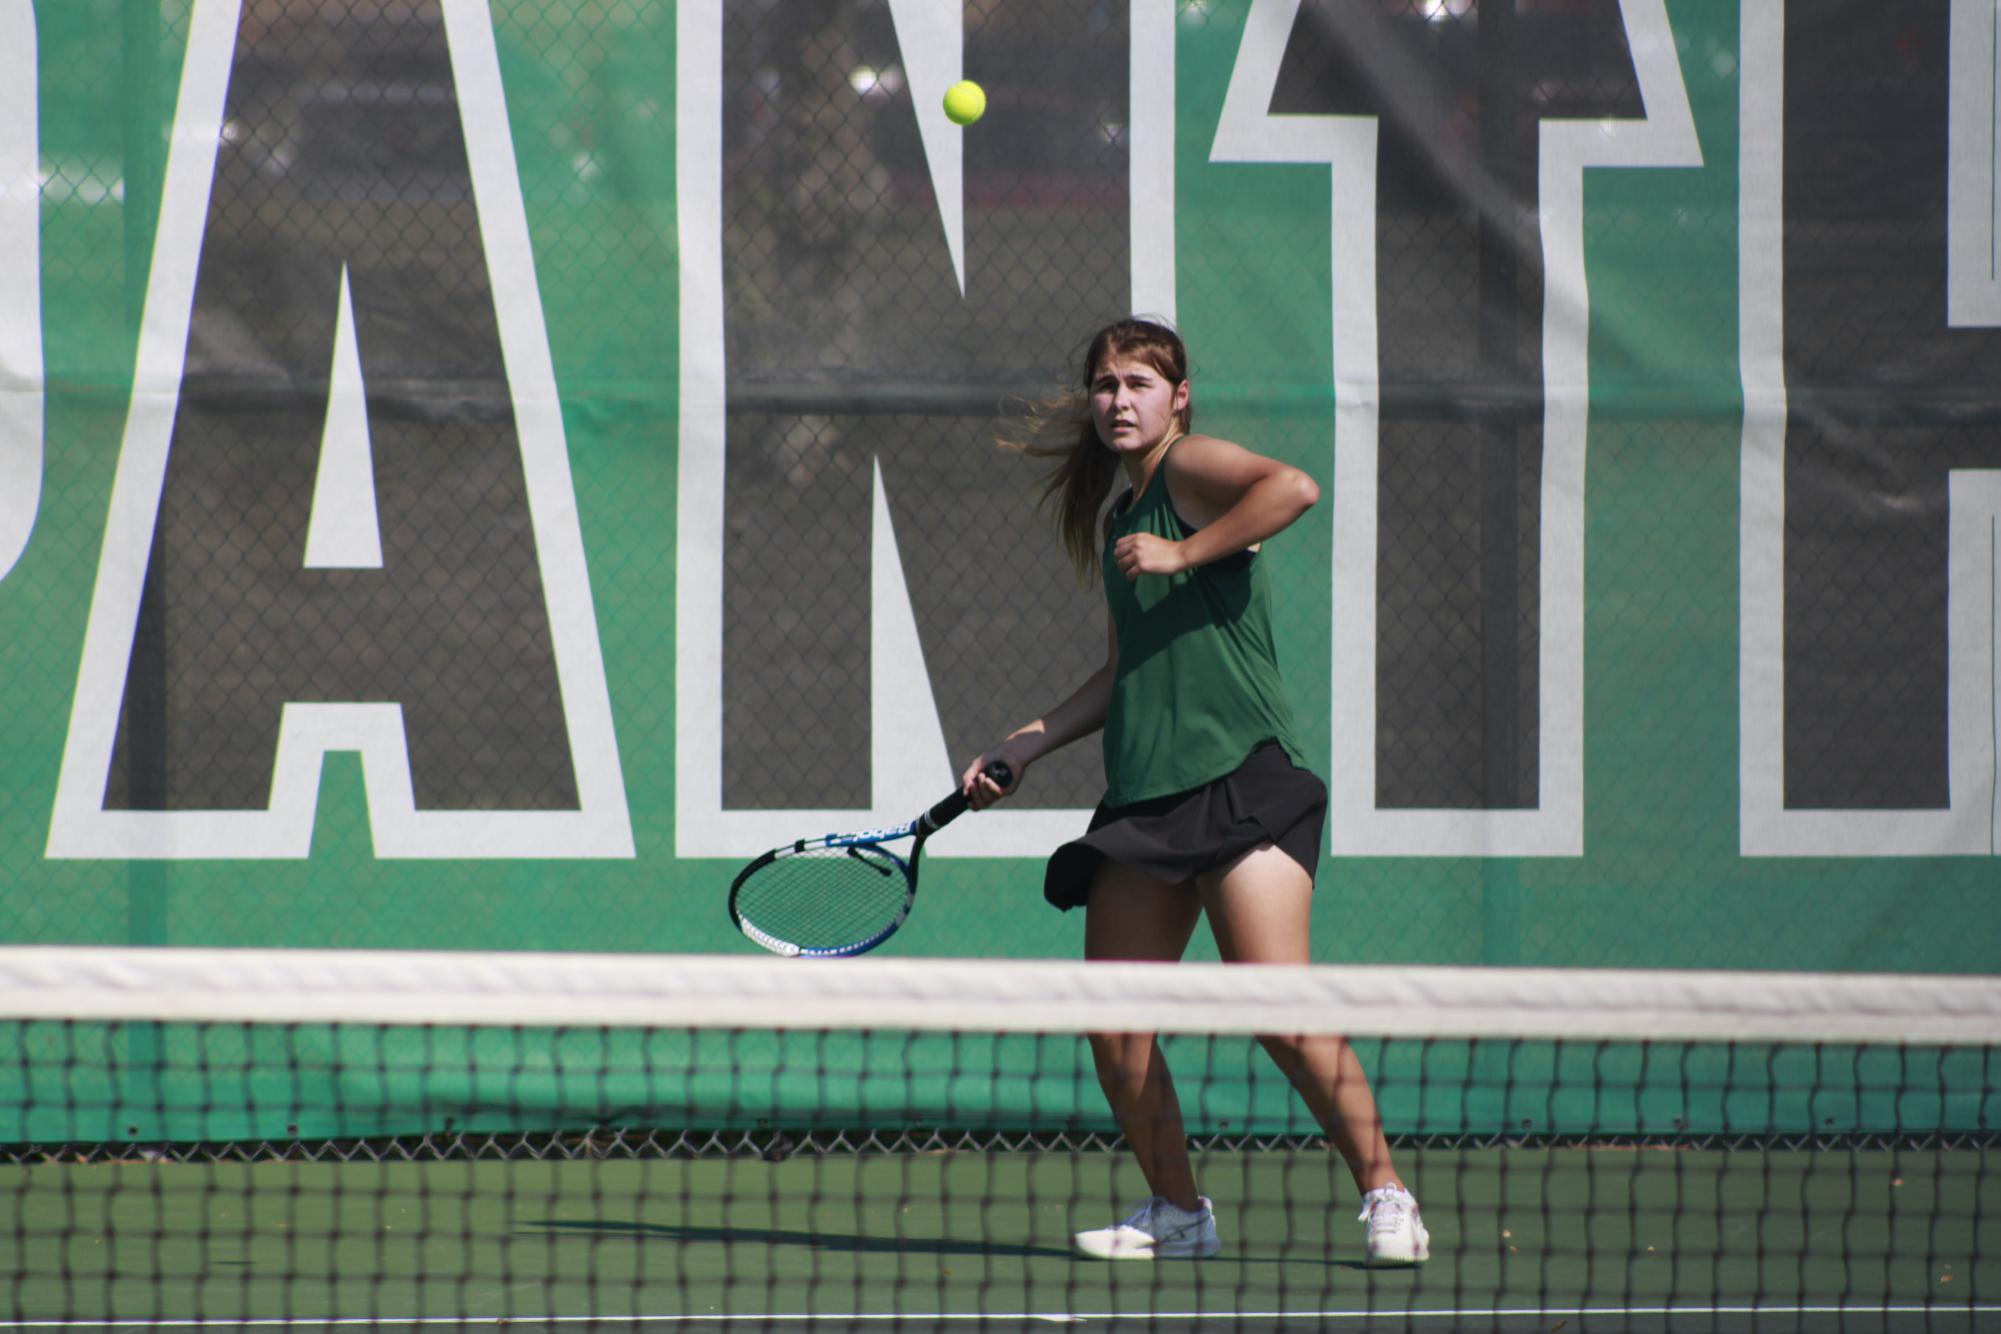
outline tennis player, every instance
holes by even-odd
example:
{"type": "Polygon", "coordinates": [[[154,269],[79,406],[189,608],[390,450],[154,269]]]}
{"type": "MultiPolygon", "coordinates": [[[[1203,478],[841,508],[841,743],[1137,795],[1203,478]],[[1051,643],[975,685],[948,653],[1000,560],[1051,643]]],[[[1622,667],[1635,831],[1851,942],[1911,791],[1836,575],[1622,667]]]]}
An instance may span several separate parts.
{"type": "MultiPolygon", "coordinates": [[[[960,782],[977,810],[1013,792],[1041,756],[1102,728],[1107,790],[1084,836],[1057,849],[1046,866],[1045,897],[1059,909],[1085,908],[1085,953],[1090,960],[1179,960],[1203,914],[1227,962],[1308,963],[1311,902],[1325,816],[1326,786],[1305,767],[1275,656],[1269,585],[1259,545],[1286,529],[1319,500],[1308,474],[1218,438],[1193,434],[1186,348],[1177,333],[1159,322],[1127,318],[1097,332],[1083,359],[1084,395],[1050,415],[1063,435],[1053,444],[1017,443],[1021,452],[1058,460],[1044,484],[1064,541],[1082,576],[1101,569],[1111,620],[1106,662],[1069,697],[968,764],[960,782]],[[983,772],[997,760],[1011,765],[1015,780],[1005,791],[983,772]],[[1120,472],[1128,484],[1099,527],[1099,514],[1120,472]]],[[[1197,1191],[1175,1087],[1153,1034],[1093,1034],[1090,1039],[1097,1075],[1153,1195],[1114,1226],[1075,1234],[1078,1253],[1103,1260],[1214,1256],[1222,1249],[1212,1203],[1197,1191]]],[[[1260,1038],[1342,1156],[1362,1195],[1367,1255],[1372,1264],[1416,1264],[1429,1255],[1418,1206],[1393,1167],[1373,1094],[1352,1047],[1338,1036],[1260,1038]]]]}

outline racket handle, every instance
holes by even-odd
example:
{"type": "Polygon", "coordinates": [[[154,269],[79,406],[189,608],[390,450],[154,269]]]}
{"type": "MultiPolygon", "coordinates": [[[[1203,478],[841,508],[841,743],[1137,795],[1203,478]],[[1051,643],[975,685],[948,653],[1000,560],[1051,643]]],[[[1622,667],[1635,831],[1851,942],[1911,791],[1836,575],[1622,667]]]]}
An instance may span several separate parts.
{"type": "MultiPolygon", "coordinates": [[[[969,799],[963,790],[955,791],[932,807],[923,817],[924,823],[930,830],[937,830],[966,812],[969,807],[969,799]]],[[[985,775],[990,778],[1004,790],[1012,785],[1014,777],[1011,767],[1003,761],[995,761],[985,768],[985,775]]]]}

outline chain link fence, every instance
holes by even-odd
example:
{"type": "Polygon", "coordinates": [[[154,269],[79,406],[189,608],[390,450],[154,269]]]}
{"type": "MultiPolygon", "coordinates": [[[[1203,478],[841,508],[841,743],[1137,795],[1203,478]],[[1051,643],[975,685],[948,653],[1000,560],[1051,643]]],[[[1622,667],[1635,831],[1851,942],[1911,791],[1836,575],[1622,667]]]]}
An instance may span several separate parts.
{"type": "MultiPolygon", "coordinates": [[[[44,858],[128,404],[145,308],[180,80],[205,3],[38,5],[49,464],[35,542],[0,588],[11,778],[0,850],[17,889],[0,902],[6,938],[557,948],[728,948],[719,866],[675,859],[675,508],[681,244],[679,11],[667,0],[492,1],[462,8],[492,25],[535,271],[498,261],[462,115],[467,53],[441,0],[245,0],[237,17],[169,444],[102,806],[111,813],[257,811],[266,806],[287,703],[400,704],[417,811],[567,812],[584,802],[554,626],[575,607],[546,577],[503,308],[528,289],[544,311],[638,852],[630,864],[394,866],[376,856],[354,776],[330,765],[312,859],[297,867],[44,858]],[[366,462],[366,523],[335,523],[328,459],[366,462]]],[[[1532,810],[1546,799],[1544,419],[1551,401],[1592,406],[1585,516],[1585,855],[1579,859],[1351,858],[1337,845],[1323,864],[1324,955],[1411,960],[1966,967],[1992,918],[1984,868],[1932,860],[1837,867],[1803,925],[1797,868],[1741,858],[1737,844],[1737,7],[1683,0],[1666,8],[1705,158],[1685,171],[1586,172],[1591,383],[1548,384],[1543,159],[1551,124],[1655,118],[1618,0],[1304,0],[1278,66],[1272,116],[1372,118],[1377,127],[1372,303],[1378,364],[1375,799],[1380,810],[1532,810]],[[1772,911],[1719,946],[1713,923],[1747,901],[1772,911]],[[1982,925],[1939,940],[1941,913],[1982,925]]],[[[916,115],[911,42],[887,0],[731,0],[718,6],[720,177],[725,400],[720,787],[726,810],[849,810],[870,804],[873,516],[880,487],[949,752],[961,761],[1066,695],[1102,661],[1103,612],[1034,503],[1035,466],[995,446],[1028,404],[1062,390],[1089,331],[1133,308],[1133,7],[1071,0],[968,0],[959,57],[991,98],[985,120],[963,133],[962,235],[916,115]]],[[[1785,72],[1784,348],[1792,402],[1785,499],[1785,798],[1800,809],[1935,810],[1948,792],[1948,474],[1993,468],[1991,330],[1952,327],[1945,286],[1949,5],[1835,5],[1845,22],[1791,25],[1785,72]]],[[[1249,5],[1176,3],[1179,315],[1195,359],[1197,423],[1305,466],[1331,493],[1337,396],[1326,323],[1358,296],[1328,289],[1326,167],[1210,161],[1249,5]]],[[[1272,545],[1302,732],[1329,735],[1330,523],[1326,507],[1272,545]]],[[[1075,921],[1028,921],[1037,867],[1026,859],[933,871],[992,897],[920,949],[1068,953],[1075,921]]],[[[1103,788],[1090,741],[1038,766],[1026,802],[1085,809],[1103,788]]]]}

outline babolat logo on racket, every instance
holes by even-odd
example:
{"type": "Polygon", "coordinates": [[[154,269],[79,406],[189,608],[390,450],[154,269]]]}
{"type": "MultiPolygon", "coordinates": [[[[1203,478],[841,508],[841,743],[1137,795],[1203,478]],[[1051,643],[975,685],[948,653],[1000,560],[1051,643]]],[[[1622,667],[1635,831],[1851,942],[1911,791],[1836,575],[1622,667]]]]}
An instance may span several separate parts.
{"type": "MultiPolygon", "coordinates": [[[[903,826],[804,838],[764,853],[739,872],[731,884],[729,910],[736,927],[758,946],[785,957],[824,958],[850,957],[871,951],[890,937],[907,918],[915,898],[920,853],[924,840],[968,810],[967,795],[957,790],[903,826]],[[906,857],[884,846],[907,838],[913,840],[906,857]]],[[[1012,770],[997,762],[985,772],[1004,789],[1012,785],[1012,770]]]]}
{"type": "MultiPolygon", "coordinates": [[[[849,833],[825,835],[821,841],[834,846],[864,844],[876,844],[908,835],[911,831],[910,825],[849,833]]],[[[801,840],[794,846],[802,848],[808,845],[808,840],[801,840]]]]}

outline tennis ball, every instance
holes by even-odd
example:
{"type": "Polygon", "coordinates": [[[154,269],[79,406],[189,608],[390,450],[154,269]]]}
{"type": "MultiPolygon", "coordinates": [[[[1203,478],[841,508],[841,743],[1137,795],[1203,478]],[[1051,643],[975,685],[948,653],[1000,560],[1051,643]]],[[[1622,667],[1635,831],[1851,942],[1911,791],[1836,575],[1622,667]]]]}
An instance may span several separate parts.
{"type": "Polygon", "coordinates": [[[970,125],[980,119],[986,107],[986,95],[979,84],[970,80],[963,80],[949,88],[944,97],[944,110],[949,120],[960,126],[970,125]]]}

